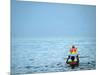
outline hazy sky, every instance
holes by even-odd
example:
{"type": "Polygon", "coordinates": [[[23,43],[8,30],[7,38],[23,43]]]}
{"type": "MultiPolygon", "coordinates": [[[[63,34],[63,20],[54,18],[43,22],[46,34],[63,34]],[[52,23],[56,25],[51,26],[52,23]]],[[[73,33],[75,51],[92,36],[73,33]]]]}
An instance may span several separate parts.
{"type": "Polygon", "coordinates": [[[75,36],[75,37],[80,36],[91,36],[95,37],[96,29],[95,30],[96,22],[96,8],[95,6],[85,5],[81,5],[65,4],[56,4],[46,3],[30,2],[22,2],[18,1],[16,2],[13,0],[12,5],[12,11],[11,16],[12,14],[12,26],[11,24],[12,30],[12,36],[15,37],[58,37],[75,36]]]}

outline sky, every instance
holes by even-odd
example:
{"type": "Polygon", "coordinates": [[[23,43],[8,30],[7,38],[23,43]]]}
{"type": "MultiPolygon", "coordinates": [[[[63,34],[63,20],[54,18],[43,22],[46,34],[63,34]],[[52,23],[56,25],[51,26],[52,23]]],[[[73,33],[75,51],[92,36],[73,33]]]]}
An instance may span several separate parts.
{"type": "Polygon", "coordinates": [[[80,37],[78,36],[87,37],[95,37],[96,33],[96,6],[91,5],[67,4],[50,3],[32,2],[28,2],[18,1],[12,0],[11,13],[11,31],[12,37],[71,37],[69,36],[76,37],[80,37]]]}

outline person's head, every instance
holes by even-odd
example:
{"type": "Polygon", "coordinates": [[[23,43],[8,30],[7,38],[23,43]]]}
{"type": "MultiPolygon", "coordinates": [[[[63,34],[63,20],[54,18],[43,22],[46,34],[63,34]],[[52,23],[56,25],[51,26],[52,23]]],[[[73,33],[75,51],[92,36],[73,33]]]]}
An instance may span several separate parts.
{"type": "Polygon", "coordinates": [[[73,46],[72,44],[72,48],[75,48],[74,44],[73,46]]]}

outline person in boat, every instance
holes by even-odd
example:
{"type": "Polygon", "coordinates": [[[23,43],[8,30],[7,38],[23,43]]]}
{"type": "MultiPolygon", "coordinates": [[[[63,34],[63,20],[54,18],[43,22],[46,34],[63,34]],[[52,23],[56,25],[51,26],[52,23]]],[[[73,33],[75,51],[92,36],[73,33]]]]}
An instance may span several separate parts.
{"type": "Polygon", "coordinates": [[[70,48],[70,53],[67,59],[66,63],[71,65],[72,64],[77,65],[78,67],[79,63],[79,58],[77,48],[73,45],[71,49],[70,48]]]}

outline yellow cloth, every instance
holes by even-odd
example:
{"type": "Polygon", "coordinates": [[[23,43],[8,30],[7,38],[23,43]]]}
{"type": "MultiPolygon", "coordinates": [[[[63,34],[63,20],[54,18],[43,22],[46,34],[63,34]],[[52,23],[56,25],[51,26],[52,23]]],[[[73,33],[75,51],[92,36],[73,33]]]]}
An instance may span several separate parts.
{"type": "Polygon", "coordinates": [[[70,52],[70,54],[77,54],[77,52],[70,52]]]}

